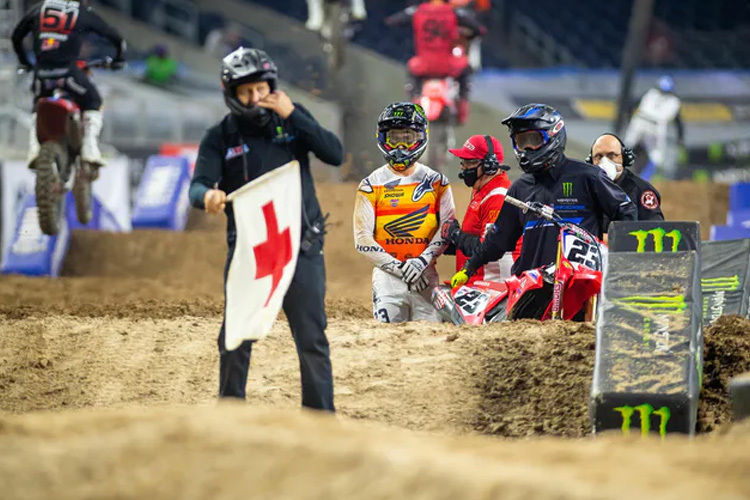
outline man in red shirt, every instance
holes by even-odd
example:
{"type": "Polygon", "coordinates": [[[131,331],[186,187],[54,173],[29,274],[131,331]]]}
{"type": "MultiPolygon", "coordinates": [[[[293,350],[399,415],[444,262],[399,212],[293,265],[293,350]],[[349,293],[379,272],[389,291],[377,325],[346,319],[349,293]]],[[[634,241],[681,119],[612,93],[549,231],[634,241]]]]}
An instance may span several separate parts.
{"type": "MultiPolygon", "coordinates": [[[[455,219],[444,223],[441,231],[443,238],[448,240],[456,249],[456,269],[460,271],[468,258],[472,256],[487,234],[488,230],[492,229],[504,202],[506,193],[511,184],[505,172],[510,168],[501,164],[504,155],[501,143],[496,138],[486,135],[474,135],[465,142],[462,148],[449,150],[452,154],[460,159],[461,169],[459,176],[465,184],[473,189],[472,199],[461,224],[455,219]]],[[[506,254],[501,260],[487,264],[473,275],[470,282],[484,279],[494,281],[503,280],[511,276],[510,269],[513,261],[510,254],[506,254]]]]}
{"type": "Polygon", "coordinates": [[[454,55],[454,50],[459,40],[459,26],[471,30],[473,36],[483,35],[486,31],[484,27],[472,18],[460,12],[456,12],[451,4],[444,0],[430,0],[420,5],[410,7],[386,19],[386,24],[390,26],[411,21],[413,27],[415,54],[408,62],[409,71],[414,79],[412,97],[416,97],[421,91],[421,81],[426,78],[442,78],[450,76],[459,83],[458,121],[461,125],[467,120],[469,111],[468,103],[470,68],[465,54],[454,55]]]}

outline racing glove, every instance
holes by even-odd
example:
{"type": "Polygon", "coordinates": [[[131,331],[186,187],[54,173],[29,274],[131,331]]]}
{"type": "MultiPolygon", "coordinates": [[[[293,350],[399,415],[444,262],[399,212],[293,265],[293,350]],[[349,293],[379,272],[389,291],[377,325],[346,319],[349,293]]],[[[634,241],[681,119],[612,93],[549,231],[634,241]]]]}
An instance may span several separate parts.
{"type": "Polygon", "coordinates": [[[408,285],[413,285],[419,278],[427,267],[429,262],[420,255],[419,257],[408,259],[402,264],[401,269],[403,275],[402,280],[408,285]]]}
{"type": "Polygon", "coordinates": [[[444,222],[441,228],[441,237],[451,243],[455,245],[457,244],[458,236],[460,235],[461,229],[458,220],[452,218],[452,220],[444,222]]]}
{"type": "Polygon", "coordinates": [[[109,65],[110,69],[115,70],[119,70],[124,68],[126,64],[125,60],[121,58],[116,58],[111,61],[109,65]]]}
{"type": "Polygon", "coordinates": [[[464,268],[453,275],[451,279],[451,283],[452,289],[463,285],[467,283],[469,279],[469,275],[466,269],[464,268]]]}
{"type": "Polygon", "coordinates": [[[409,286],[409,290],[415,292],[420,293],[429,287],[429,281],[426,276],[422,274],[415,283],[409,286]]]}

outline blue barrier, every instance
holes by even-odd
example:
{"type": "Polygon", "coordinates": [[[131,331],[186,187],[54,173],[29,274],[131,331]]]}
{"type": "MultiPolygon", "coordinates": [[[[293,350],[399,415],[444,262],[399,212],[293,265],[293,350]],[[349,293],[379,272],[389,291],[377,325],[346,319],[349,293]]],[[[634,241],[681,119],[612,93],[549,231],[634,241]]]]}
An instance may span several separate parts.
{"type": "Polygon", "coordinates": [[[78,220],[76,213],[72,192],[68,192],[66,196],[66,215],[70,231],[77,230],[98,230],[119,232],[123,230],[112,213],[103,205],[95,195],[92,198],[92,217],[88,224],[81,224],[78,220]]]}
{"type": "Polygon", "coordinates": [[[67,217],[63,217],[58,235],[54,236],[49,236],[42,233],[39,227],[35,195],[27,194],[23,200],[18,215],[14,233],[9,245],[8,251],[0,269],[3,274],[21,274],[35,276],[46,276],[57,277],[61,267],[69,245],[70,233],[67,217]]]}
{"type": "Polygon", "coordinates": [[[182,231],[185,227],[189,206],[188,192],[190,181],[190,170],[188,157],[160,156],[151,156],[148,160],[137,194],[132,216],[132,228],[158,228],[182,231]]]}
{"type": "Polygon", "coordinates": [[[729,195],[729,208],[730,212],[745,210],[750,210],[750,183],[737,183],[730,186],[729,195]]]}
{"type": "Polygon", "coordinates": [[[732,226],[725,225],[723,226],[720,225],[716,226],[711,226],[710,235],[710,240],[717,241],[750,238],[750,227],[732,226]]]}
{"type": "Polygon", "coordinates": [[[734,210],[735,211],[730,210],[727,215],[727,226],[737,226],[750,227],[750,208],[744,208],[746,209],[734,210]]]}

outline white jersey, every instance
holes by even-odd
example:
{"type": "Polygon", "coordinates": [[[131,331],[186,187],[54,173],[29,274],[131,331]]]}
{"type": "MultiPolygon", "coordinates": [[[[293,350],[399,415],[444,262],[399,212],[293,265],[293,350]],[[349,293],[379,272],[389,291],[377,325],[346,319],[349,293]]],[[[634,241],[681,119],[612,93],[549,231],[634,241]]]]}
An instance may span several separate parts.
{"type": "Polygon", "coordinates": [[[671,93],[666,93],[652,87],[641,99],[636,115],[651,121],[658,123],[670,123],[676,118],[681,106],[681,101],[677,96],[671,93]]]}
{"type": "Polygon", "coordinates": [[[417,320],[439,321],[437,313],[430,303],[431,288],[439,284],[434,262],[443,252],[449,243],[441,237],[441,225],[455,217],[455,208],[451,190],[447,177],[418,162],[414,172],[407,177],[398,176],[387,165],[379,168],[361,182],[358,189],[353,220],[355,248],[374,264],[373,279],[373,313],[375,318],[384,322],[395,322],[417,320]],[[424,273],[430,286],[420,294],[410,290],[400,277],[400,264],[408,259],[421,257],[429,264],[424,273]]]}

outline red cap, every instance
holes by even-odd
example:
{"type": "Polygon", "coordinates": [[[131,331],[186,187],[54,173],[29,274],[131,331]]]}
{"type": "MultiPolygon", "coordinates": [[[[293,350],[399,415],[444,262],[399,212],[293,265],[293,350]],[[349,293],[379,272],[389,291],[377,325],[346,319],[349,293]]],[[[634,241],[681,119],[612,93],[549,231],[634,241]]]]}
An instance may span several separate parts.
{"type": "MultiPolygon", "coordinates": [[[[484,135],[474,135],[468,139],[460,149],[450,149],[449,152],[460,159],[482,159],[487,155],[488,151],[487,142],[484,135]]],[[[496,138],[490,136],[496,157],[497,157],[498,162],[502,163],[504,156],[502,145],[496,138]]]]}

